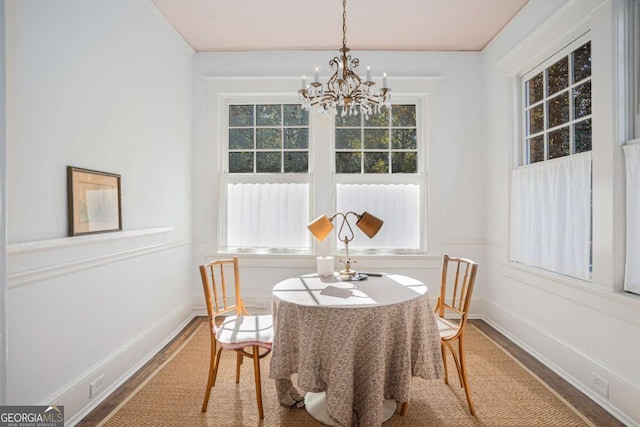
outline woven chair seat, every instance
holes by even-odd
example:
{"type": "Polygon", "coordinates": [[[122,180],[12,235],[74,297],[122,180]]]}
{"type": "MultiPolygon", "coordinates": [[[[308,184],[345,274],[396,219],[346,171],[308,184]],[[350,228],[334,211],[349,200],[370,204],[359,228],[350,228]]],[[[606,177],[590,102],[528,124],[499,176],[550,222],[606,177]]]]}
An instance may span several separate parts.
{"type": "Polygon", "coordinates": [[[451,337],[455,335],[458,331],[459,327],[458,323],[448,320],[444,318],[436,317],[439,333],[441,338],[446,339],[451,337]]]}

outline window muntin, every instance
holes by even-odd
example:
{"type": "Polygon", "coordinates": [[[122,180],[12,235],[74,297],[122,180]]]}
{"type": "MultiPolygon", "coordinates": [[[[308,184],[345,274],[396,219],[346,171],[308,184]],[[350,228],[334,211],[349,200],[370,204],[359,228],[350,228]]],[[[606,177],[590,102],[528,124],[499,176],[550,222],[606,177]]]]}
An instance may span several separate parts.
{"type": "Polygon", "coordinates": [[[335,115],[335,172],[341,174],[375,174],[398,173],[416,173],[418,169],[417,158],[418,153],[417,138],[416,105],[407,105],[395,104],[390,108],[386,108],[365,118],[363,115],[335,115]]]}
{"type": "Polygon", "coordinates": [[[308,112],[303,110],[298,104],[253,104],[249,105],[229,105],[228,142],[228,170],[229,174],[246,173],[307,173],[309,169],[309,119],[308,112]]]}
{"type": "Polygon", "coordinates": [[[544,65],[528,73],[522,79],[523,101],[523,149],[524,165],[592,150],[591,118],[591,42],[582,40],[568,47],[562,56],[557,55],[551,64],[544,65]]]}

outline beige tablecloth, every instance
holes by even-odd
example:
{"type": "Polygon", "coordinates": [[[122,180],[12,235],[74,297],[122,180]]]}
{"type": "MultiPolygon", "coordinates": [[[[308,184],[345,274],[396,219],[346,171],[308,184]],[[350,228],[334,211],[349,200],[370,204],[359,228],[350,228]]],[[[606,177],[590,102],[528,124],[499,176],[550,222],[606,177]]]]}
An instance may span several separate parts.
{"type": "Polygon", "coordinates": [[[426,379],[443,378],[443,371],[439,335],[425,284],[405,276],[389,275],[356,282],[341,282],[335,278],[319,278],[316,274],[287,279],[273,287],[273,309],[275,336],[271,359],[270,377],[275,379],[280,401],[287,401],[287,396],[298,391],[292,388],[291,375],[297,373],[297,385],[301,390],[309,392],[326,391],[328,414],[342,426],[378,426],[382,423],[384,399],[394,399],[401,402],[408,402],[412,375],[426,379]]]}

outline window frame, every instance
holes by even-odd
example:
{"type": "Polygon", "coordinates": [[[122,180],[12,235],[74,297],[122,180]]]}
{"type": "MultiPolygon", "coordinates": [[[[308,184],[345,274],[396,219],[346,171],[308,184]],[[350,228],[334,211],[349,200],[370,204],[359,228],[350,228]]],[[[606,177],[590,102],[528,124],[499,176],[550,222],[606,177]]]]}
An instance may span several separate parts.
{"type": "MultiPolygon", "coordinates": [[[[283,77],[206,77],[205,82],[206,89],[200,99],[206,108],[203,112],[205,126],[199,131],[204,145],[197,149],[206,154],[203,165],[206,179],[204,185],[207,190],[204,200],[205,204],[202,211],[205,237],[201,240],[207,257],[234,254],[234,250],[221,247],[220,232],[224,229],[220,216],[223,194],[221,193],[223,174],[226,166],[224,153],[228,119],[227,103],[231,100],[249,103],[297,102],[297,94],[294,90],[299,84],[299,78],[283,77]]],[[[438,187],[440,180],[437,158],[440,151],[439,142],[441,135],[441,99],[442,77],[408,77],[394,79],[394,102],[407,97],[420,99],[422,103],[423,142],[422,163],[425,169],[422,185],[422,196],[424,208],[422,232],[431,239],[423,244],[423,253],[411,254],[363,254],[358,256],[359,268],[376,267],[381,260],[403,260],[405,266],[419,266],[426,260],[439,259],[441,247],[441,234],[440,193],[430,189],[438,187]]],[[[333,137],[328,129],[328,121],[323,115],[311,115],[309,126],[318,129],[317,137],[326,143],[317,144],[313,143],[314,131],[310,134],[311,142],[309,177],[313,182],[325,182],[329,185],[311,185],[311,219],[323,214],[332,213],[333,203],[315,202],[331,199],[319,197],[317,193],[326,194],[331,191],[331,174],[327,167],[325,173],[316,167],[318,154],[328,154],[330,143],[333,137]]],[[[241,253],[250,265],[280,267],[308,267],[309,258],[329,254],[329,238],[320,243],[312,239],[313,247],[310,253],[241,253]]]]}

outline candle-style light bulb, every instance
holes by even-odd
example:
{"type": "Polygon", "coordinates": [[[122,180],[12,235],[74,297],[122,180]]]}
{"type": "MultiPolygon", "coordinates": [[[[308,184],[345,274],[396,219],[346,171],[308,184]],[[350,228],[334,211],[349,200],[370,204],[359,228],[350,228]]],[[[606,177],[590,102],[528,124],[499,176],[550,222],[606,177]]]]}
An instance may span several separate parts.
{"type": "Polygon", "coordinates": [[[371,70],[369,66],[367,66],[366,73],[366,81],[369,82],[371,81],[371,70]]]}
{"type": "Polygon", "coordinates": [[[314,77],[314,82],[319,83],[319,67],[317,67],[315,68],[314,77]]]}
{"type": "Polygon", "coordinates": [[[301,85],[301,89],[304,90],[306,89],[306,76],[304,75],[302,76],[301,85]]]}
{"type": "Polygon", "coordinates": [[[383,88],[387,88],[387,73],[385,73],[387,72],[383,73],[383,88]]]}

